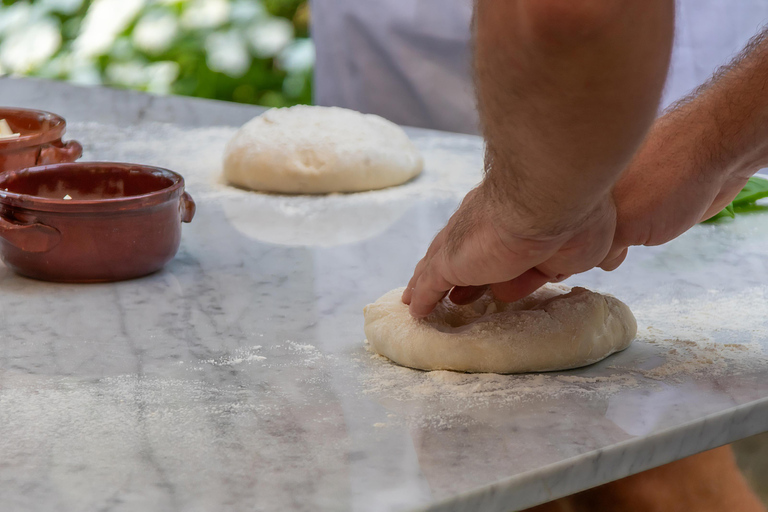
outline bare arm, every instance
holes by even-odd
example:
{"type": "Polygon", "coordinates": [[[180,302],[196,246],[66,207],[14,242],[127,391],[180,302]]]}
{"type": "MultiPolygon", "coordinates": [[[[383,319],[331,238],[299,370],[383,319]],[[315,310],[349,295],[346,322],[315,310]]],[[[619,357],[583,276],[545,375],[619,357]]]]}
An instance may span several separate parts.
{"type": "Polygon", "coordinates": [[[451,287],[491,285],[496,296],[505,301],[524,297],[544,282],[591,268],[603,261],[612,244],[616,217],[610,190],[641,142],[655,115],[666,73],[672,41],[674,0],[629,1],[625,0],[477,0],[475,18],[475,55],[478,98],[487,145],[486,176],[482,184],[470,193],[419,263],[403,297],[415,317],[426,316],[451,287]]]}
{"type": "Polygon", "coordinates": [[[710,80],[671,108],[655,122],[645,142],[617,184],[614,194],[618,215],[618,226],[612,250],[601,266],[608,270],[616,268],[624,258],[628,245],[658,245],[671,240],[702,220],[711,217],[732,201],[750,176],[768,164],[768,29],[764,29],[746,47],[734,61],[720,69],[710,80]]]}
{"type": "Polygon", "coordinates": [[[537,216],[530,219],[532,234],[540,235],[542,226],[557,233],[568,226],[561,221],[566,217],[575,223],[607,197],[616,180],[638,147],[655,117],[669,62],[673,25],[674,3],[668,0],[644,2],[592,0],[571,1],[550,0],[479,0],[475,17],[476,73],[477,92],[484,134],[488,145],[488,178],[505,201],[514,201],[537,216]]]}

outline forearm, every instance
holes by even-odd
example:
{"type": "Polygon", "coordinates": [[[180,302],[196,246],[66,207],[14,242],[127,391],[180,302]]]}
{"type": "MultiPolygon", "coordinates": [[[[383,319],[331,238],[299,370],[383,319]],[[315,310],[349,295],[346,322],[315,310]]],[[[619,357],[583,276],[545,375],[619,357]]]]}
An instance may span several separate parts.
{"type": "Polygon", "coordinates": [[[660,132],[657,136],[670,140],[674,137],[689,154],[690,161],[695,163],[694,173],[700,178],[716,180],[745,179],[761,168],[768,166],[768,29],[762,30],[731,63],[717,71],[713,77],[690,95],[671,107],[657,123],[653,130],[660,132]]]}
{"type": "MultiPolygon", "coordinates": [[[[638,147],[655,116],[666,75],[673,30],[674,0],[651,0],[644,2],[593,0],[581,2],[565,0],[477,0],[475,17],[475,60],[478,101],[487,148],[486,185],[500,198],[528,210],[527,214],[548,229],[581,215],[606,195],[638,147]]],[[[530,224],[522,229],[538,228],[530,224]]]]}

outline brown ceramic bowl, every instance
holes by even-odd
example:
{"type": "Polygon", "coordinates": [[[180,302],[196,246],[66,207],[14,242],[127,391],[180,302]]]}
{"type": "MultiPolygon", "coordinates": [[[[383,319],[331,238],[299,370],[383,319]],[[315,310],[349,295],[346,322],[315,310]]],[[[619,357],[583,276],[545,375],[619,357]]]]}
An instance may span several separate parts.
{"type": "Polygon", "coordinates": [[[0,256],[7,266],[19,274],[37,279],[64,282],[102,282],[136,278],[156,271],[175,256],[179,246],[181,234],[181,222],[191,222],[195,211],[195,203],[185,191],[183,177],[166,169],[141,165],[101,162],[81,162],[50,165],[0,173],[0,256]]]}
{"type": "Polygon", "coordinates": [[[61,116],[47,112],[27,109],[5,108],[0,108],[0,119],[5,119],[13,131],[22,134],[16,139],[0,139],[0,171],[15,170],[34,166],[76,161],[82,154],[82,147],[77,141],[70,141],[64,144],[61,139],[66,129],[66,122],[61,116]]]}

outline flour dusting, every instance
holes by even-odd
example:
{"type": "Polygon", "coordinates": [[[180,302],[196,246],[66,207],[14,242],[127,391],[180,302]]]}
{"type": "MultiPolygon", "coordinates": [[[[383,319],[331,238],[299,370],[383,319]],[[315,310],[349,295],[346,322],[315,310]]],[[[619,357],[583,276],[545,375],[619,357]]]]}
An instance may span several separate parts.
{"type": "Polygon", "coordinates": [[[244,363],[249,363],[267,360],[266,356],[258,355],[257,352],[262,348],[261,344],[253,347],[237,349],[231,354],[229,354],[216,358],[199,361],[202,363],[217,366],[232,366],[244,363]]]}
{"type": "Polygon", "coordinates": [[[666,359],[661,365],[648,369],[629,369],[651,379],[664,380],[668,379],[679,380],[687,376],[710,376],[733,375],[759,370],[768,366],[768,358],[761,343],[768,336],[768,290],[763,287],[752,287],[738,293],[723,293],[716,290],[708,290],[699,297],[687,299],[671,299],[660,297],[651,297],[633,306],[639,324],[638,341],[654,345],[666,359]]]}
{"type": "Polygon", "coordinates": [[[559,398],[567,396],[594,398],[606,397],[622,390],[637,387],[639,383],[637,378],[629,372],[618,372],[602,376],[582,376],[565,374],[561,372],[508,375],[481,373],[472,374],[441,370],[428,372],[401,367],[376,354],[372,354],[369,363],[370,370],[365,381],[365,394],[401,401],[430,399],[440,401],[458,401],[469,407],[485,405],[492,403],[515,403],[544,398],[559,398]]]}
{"type": "Polygon", "coordinates": [[[628,351],[610,357],[603,363],[568,372],[555,372],[521,375],[469,374],[447,371],[426,372],[401,367],[376,354],[371,354],[365,386],[365,393],[397,400],[430,399],[460,401],[470,406],[490,402],[522,402],[546,397],[553,398],[576,396],[587,398],[604,398],[625,390],[645,386],[654,386],[656,382],[678,382],[705,377],[735,375],[760,371],[768,367],[768,359],[760,342],[768,337],[768,290],[758,286],[736,294],[726,294],[711,290],[699,297],[685,300],[666,300],[651,298],[631,306],[639,325],[638,336],[628,351]]]}

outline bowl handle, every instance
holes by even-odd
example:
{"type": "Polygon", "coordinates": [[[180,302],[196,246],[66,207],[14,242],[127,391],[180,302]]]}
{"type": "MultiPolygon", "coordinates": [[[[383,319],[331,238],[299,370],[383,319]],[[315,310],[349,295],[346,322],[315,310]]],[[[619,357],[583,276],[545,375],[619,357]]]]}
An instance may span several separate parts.
{"type": "Polygon", "coordinates": [[[47,252],[54,248],[61,241],[61,233],[55,228],[40,223],[24,224],[10,220],[0,215],[0,237],[10,244],[23,251],[33,253],[42,253],[47,252]]]}
{"type": "Polygon", "coordinates": [[[79,142],[73,140],[64,144],[56,145],[55,143],[51,145],[44,145],[39,154],[37,161],[37,165],[46,165],[50,164],[74,162],[82,155],[83,147],[79,142]]]}
{"type": "Polygon", "coordinates": [[[188,223],[191,222],[194,217],[196,210],[196,203],[188,193],[184,192],[181,198],[180,206],[181,218],[182,222],[188,223]]]}

